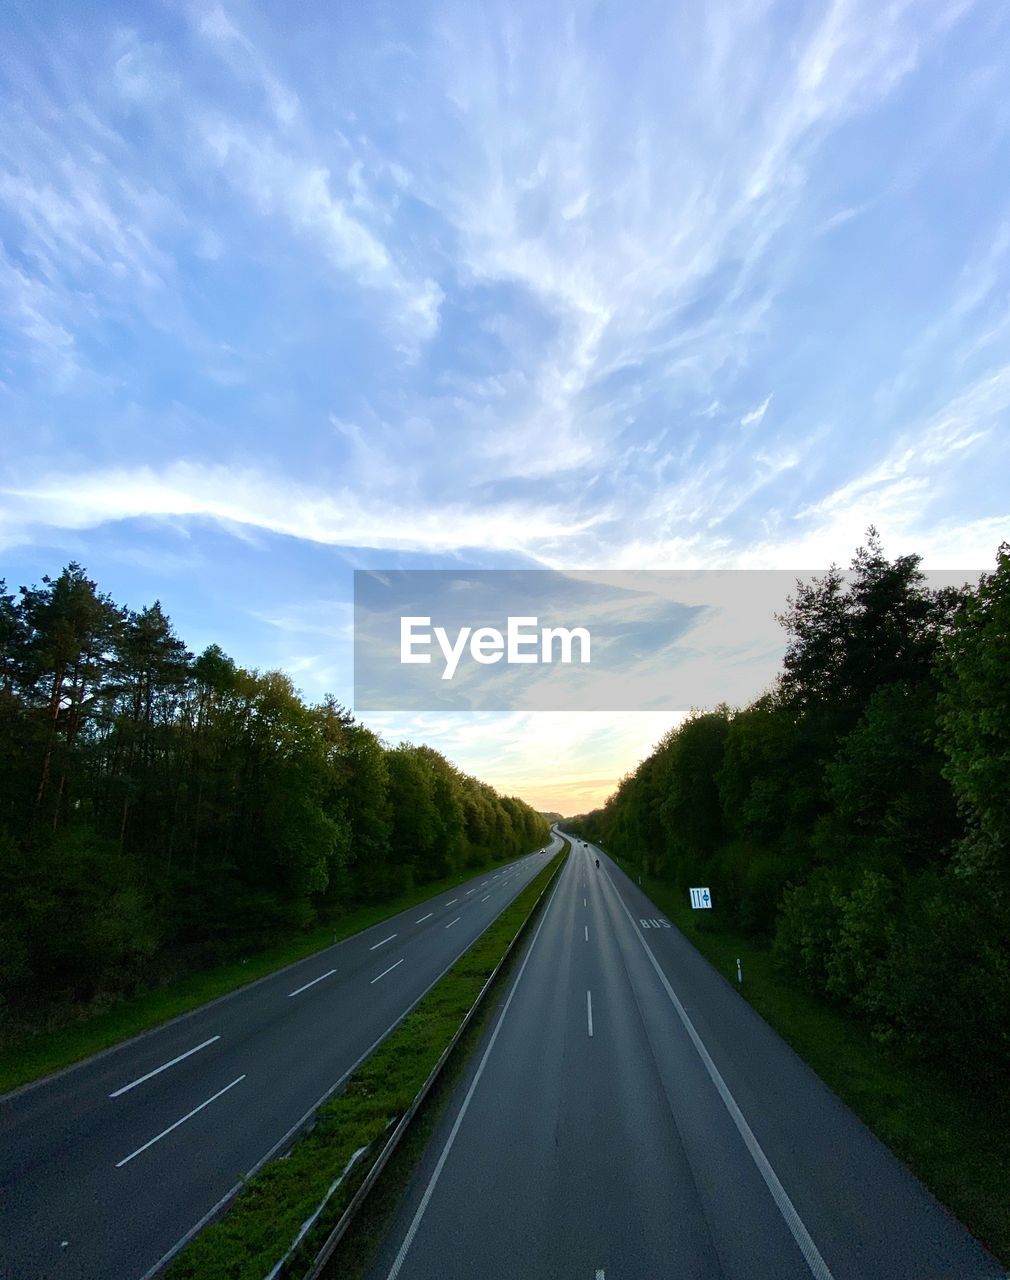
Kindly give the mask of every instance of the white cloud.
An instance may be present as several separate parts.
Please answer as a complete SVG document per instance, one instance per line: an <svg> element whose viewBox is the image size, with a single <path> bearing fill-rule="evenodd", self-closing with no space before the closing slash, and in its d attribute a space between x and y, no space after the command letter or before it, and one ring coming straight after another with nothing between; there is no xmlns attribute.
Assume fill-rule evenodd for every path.
<svg viewBox="0 0 1010 1280"><path fill-rule="evenodd" d="M216 4L210 7L194 6L192 14L198 30L217 50L235 74L257 82L262 89L277 121L284 126L291 125L299 115L300 105L298 96L272 72L254 44L230 19L221 6Z"/></svg>
<svg viewBox="0 0 1010 1280"><path fill-rule="evenodd" d="M525 551L560 540L575 529L588 527L592 519L573 520L565 512L538 502L468 503L464 501L442 507L397 505L348 490L333 492L267 476L259 472L179 462L161 470L147 467L47 476L32 484L8 485L0 518L0 538L9 546L30 538L33 527L84 529L119 520L156 517L209 518L238 533L256 529L325 544L451 553L465 547Z"/></svg>
<svg viewBox="0 0 1010 1280"><path fill-rule="evenodd" d="M769 394L763 402L755 408L744 415L740 421L740 425L744 427L760 424L764 418L772 399L772 394Z"/></svg>
<svg viewBox="0 0 1010 1280"><path fill-rule="evenodd" d="M293 230L318 244L335 269L353 274L359 284L386 292L398 301L401 320L415 339L425 340L436 331L443 293L432 279L408 279L378 235L350 211L353 205L334 192L335 180L329 168L281 149L268 138L255 136L230 121L204 122L203 133L207 148L228 178L253 201L260 213L283 216Z"/></svg>

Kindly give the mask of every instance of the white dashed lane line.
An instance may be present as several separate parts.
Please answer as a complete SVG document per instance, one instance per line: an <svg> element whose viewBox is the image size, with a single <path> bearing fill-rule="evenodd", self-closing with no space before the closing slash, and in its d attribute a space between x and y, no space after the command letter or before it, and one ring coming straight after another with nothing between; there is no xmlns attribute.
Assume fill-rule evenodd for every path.
<svg viewBox="0 0 1010 1280"><path fill-rule="evenodd" d="M208 1046L220 1039L220 1035L216 1035L147 1073L108 1095L111 1098L116 1098L129 1091Z"/></svg>
<svg viewBox="0 0 1010 1280"><path fill-rule="evenodd" d="M337 969L330 970L293 991L288 994L288 999L297 995L336 973Z"/></svg>
<svg viewBox="0 0 1010 1280"><path fill-rule="evenodd" d="M370 980L370 984L373 984L378 981L396 968L404 962L404 958L403 957L374 978Z"/></svg>
<svg viewBox="0 0 1010 1280"><path fill-rule="evenodd" d="M116 1164L115 1168L121 1168L194 1116L247 1077L243 1074L181 1118Z"/></svg>

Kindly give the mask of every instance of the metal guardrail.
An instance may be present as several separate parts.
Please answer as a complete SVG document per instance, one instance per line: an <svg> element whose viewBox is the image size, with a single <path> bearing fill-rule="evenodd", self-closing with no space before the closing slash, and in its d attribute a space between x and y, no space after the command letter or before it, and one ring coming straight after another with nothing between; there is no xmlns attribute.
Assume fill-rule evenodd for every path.
<svg viewBox="0 0 1010 1280"><path fill-rule="evenodd" d="M544 896L556 879L564 862L562 858L535 901L492 972L486 980L456 1031L407 1109L403 1114L311 1264L303 1276L303 1280L319 1280L325 1267L393 1154L467 1028L476 1014L513 950L525 933ZM571 842L566 837L562 837L570 850Z"/></svg>

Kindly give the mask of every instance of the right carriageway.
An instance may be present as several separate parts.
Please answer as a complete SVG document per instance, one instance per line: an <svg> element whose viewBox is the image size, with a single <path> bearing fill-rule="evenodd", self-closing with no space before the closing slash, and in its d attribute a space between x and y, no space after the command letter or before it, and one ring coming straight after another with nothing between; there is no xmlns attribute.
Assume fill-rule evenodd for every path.
<svg viewBox="0 0 1010 1280"><path fill-rule="evenodd" d="M370 1280L516 1280L660 1280L939 1280L998 1280L1006 1272L883 1146L601 851L577 842L456 1090L427 1147L368 1273Z"/></svg>

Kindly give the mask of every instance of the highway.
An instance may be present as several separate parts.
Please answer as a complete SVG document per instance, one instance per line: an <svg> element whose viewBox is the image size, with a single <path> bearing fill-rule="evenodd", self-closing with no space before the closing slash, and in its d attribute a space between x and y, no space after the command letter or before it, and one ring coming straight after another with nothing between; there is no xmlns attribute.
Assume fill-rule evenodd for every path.
<svg viewBox="0 0 1010 1280"><path fill-rule="evenodd" d="M1006 1272L882 1145L607 857L577 843L480 1044L429 1143L369 1271L369 1280L659 1280L921 1280L1002 1278Z"/></svg>
<svg viewBox="0 0 1010 1280"><path fill-rule="evenodd" d="M289 1136L379 1042L562 846L556 836L544 851L498 867L314 955L77 1066L0 1099L0 1277L4 1280L133 1280L152 1277L248 1175L284 1146Z"/></svg>

